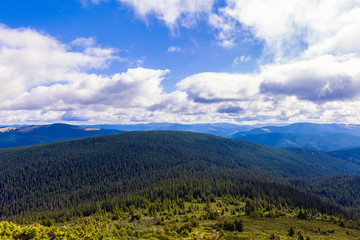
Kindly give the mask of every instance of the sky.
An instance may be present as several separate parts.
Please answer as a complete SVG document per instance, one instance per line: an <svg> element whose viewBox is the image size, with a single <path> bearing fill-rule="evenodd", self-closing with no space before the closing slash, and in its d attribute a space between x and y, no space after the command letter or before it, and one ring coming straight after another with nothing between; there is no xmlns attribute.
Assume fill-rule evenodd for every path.
<svg viewBox="0 0 360 240"><path fill-rule="evenodd" d="M301 122L358 124L360 117L360 0L139 0L2 0L0 4L0 125L25 124L43 124L59 122L75 124L119 124L160 122L183 123L215 123L224 122L244 125L257 124L281 124Z"/></svg>

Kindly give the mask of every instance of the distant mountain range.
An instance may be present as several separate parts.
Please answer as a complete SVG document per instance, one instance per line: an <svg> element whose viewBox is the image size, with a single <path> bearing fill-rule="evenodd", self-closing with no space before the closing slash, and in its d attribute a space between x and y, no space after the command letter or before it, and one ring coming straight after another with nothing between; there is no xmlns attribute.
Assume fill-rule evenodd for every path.
<svg viewBox="0 0 360 240"><path fill-rule="evenodd" d="M79 126L57 123L56 124L44 125L22 126L8 126L0 127L0 148L7 148L39 144L56 142L80 138L112 134L126 132L163 130L182 131L206 133L213 135L226 137L240 131L245 131L254 128L254 126L244 126L224 123L206 124L196 124L190 125L170 123L129 124L111 125L97 125Z"/></svg>
<svg viewBox="0 0 360 240"><path fill-rule="evenodd" d="M205 133L218 136L227 137L239 140L244 140L259 144L275 147L301 147L326 152L356 148L360 148L360 125L330 124L297 123L284 126L264 126L258 125L254 126L223 123L207 124L191 124L161 123L137 124L99 125L78 126L56 123L58 124L27 126L12 126L0 127L0 148L7 148L48 143L80 138L112 134L124 132L166 130Z"/></svg>
<svg viewBox="0 0 360 240"><path fill-rule="evenodd" d="M56 142L73 139L95 136L113 134L117 133L121 133L123 131L117 130L104 129L92 128L85 128L71 125L63 124L57 124L45 125L41 125L18 127L0 127L0 148L8 148L31 145Z"/></svg>
<svg viewBox="0 0 360 240"><path fill-rule="evenodd" d="M250 134L254 134L275 133L293 133L304 134L315 135L335 133L342 133L356 136L360 136L360 125L352 124L327 124L305 123L295 123L290 125L280 126L265 126L258 128L254 128L247 132Z"/></svg>
<svg viewBox="0 0 360 240"><path fill-rule="evenodd" d="M239 125L227 123L189 124L167 123L149 123L147 124L127 124L109 125L103 124L105 125L86 125L82 127L94 127L102 129L116 129L128 132L139 131L169 130L170 131L183 131L204 133L213 135L218 136L227 137L232 135L240 131L247 131L256 128L262 125Z"/></svg>
<svg viewBox="0 0 360 240"><path fill-rule="evenodd" d="M285 126L269 126L257 128L247 131L239 132L229 137L234 139L243 140L274 147L302 147L309 148L320 151L333 151L343 149L360 148L360 125L330 124L297 123Z"/></svg>

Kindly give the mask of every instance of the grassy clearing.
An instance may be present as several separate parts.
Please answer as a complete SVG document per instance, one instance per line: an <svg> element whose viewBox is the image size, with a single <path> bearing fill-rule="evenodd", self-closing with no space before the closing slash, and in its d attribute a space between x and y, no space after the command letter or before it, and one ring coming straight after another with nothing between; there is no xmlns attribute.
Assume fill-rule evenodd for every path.
<svg viewBox="0 0 360 240"><path fill-rule="evenodd" d="M89 217L84 217L73 221L51 226L45 226L38 223L26 225L4 222L0 222L0 239L162 239L166 240L175 239L198 239L209 240L226 239L231 240L262 239L350 239L360 240L360 229L349 228L349 224L340 224L340 220L330 216L317 216L308 221L296 218L296 209L283 209L284 215L275 217L264 217L269 216L268 212L258 213L249 217L245 215L245 203L239 203L235 206L228 203L223 199L218 198L216 202L208 203L186 202L184 211L180 214L173 214L166 211L158 213L155 217L147 215L148 209L137 210L141 218L131 221L132 217L129 213L123 213L114 220L114 215L110 213L95 214ZM240 219L242 223L242 231L228 229L224 223L232 224ZM209 219L208 215L210 211L219 213L213 219ZM289 237L290 228L294 229L293 234Z"/></svg>

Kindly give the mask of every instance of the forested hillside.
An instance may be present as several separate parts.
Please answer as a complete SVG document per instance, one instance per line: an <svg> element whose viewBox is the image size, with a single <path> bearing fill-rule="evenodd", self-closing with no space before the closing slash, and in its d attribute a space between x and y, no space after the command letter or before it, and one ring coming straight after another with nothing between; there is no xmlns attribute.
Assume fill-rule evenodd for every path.
<svg viewBox="0 0 360 240"><path fill-rule="evenodd" d="M329 155L333 156L337 158L343 159L350 162L360 165L360 148L353 148L355 149L344 150L329 152Z"/></svg>
<svg viewBox="0 0 360 240"><path fill-rule="evenodd" d="M130 201L133 194L143 191L148 199L157 200L157 194L174 197L171 192L186 199L203 198L212 194L220 196L225 193L242 194L253 197L258 194L266 196L272 193L274 199L283 198L290 203L317 208L324 208L318 200L306 201L310 196L296 197L298 190L288 186L275 183L267 184L264 180L272 182L276 179L297 178L306 178L336 174L360 174L360 166L331 157L323 153L310 150L293 148L285 149L276 149L247 142L222 138L204 134L159 131L161 132L140 132L96 137L51 144L10 149L0 151L1 215L6 217L22 214L30 217L37 211L71 209L88 202L101 201L121 196Z"/></svg>
<svg viewBox="0 0 360 240"><path fill-rule="evenodd" d="M36 225L25 227L0 223L0 236L6 236L11 239L22 238L31 239L37 237L51 239L61 236L71 239L87 238L153 237L164 239L214 239L227 235L227 239L236 239L236 234L243 231L243 220L247 224L243 236L251 236L256 233L260 239L287 235L289 230L288 221L293 222L293 226L302 229L307 229L299 220L311 220L311 225L316 231L305 230L308 235L334 234L332 236L343 236L348 233L351 239L357 235L359 226L356 210L358 202L349 195L349 189L344 187L338 192L340 185L335 185L324 194L320 190L326 182L326 176L336 174L360 174L360 166L342 159L335 158L327 154L307 149L296 148L278 149L246 142L197 133L162 131L137 132L95 137L27 147L0 150L0 215L2 220L13 220L19 223L39 222L42 226ZM252 224L259 219L277 218L265 221L277 230L272 233L262 228L251 228ZM303 236L303 232L297 231L293 236ZM55 224L58 228L46 228ZM71 226L67 229L63 224ZM332 230L325 229L332 226Z"/></svg>
<svg viewBox="0 0 360 240"><path fill-rule="evenodd" d="M360 175L335 175L333 176L328 176L316 178L311 179L303 181L293 181L292 183L299 188L311 193L315 194L331 201L347 207L351 207L355 209L360 209Z"/></svg>

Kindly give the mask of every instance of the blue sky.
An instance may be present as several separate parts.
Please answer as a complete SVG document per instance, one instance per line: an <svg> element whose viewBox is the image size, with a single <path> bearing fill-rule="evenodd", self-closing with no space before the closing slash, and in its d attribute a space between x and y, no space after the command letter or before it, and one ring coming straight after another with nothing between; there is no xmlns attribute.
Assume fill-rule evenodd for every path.
<svg viewBox="0 0 360 240"><path fill-rule="evenodd" d="M278 0L205 0L201 1L181 0L51 0L14 0L0 2L0 83L2 87L0 98L0 125L63 122L79 124L169 122L189 123L226 122L241 124L272 124L308 121L317 122L359 123L360 83L359 53L360 27L360 3L355 0L288 1Z"/></svg>
<svg viewBox="0 0 360 240"><path fill-rule="evenodd" d="M129 68L140 66L155 69L170 69L171 72L162 83L166 92L174 91L176 82L189 75L207 71L248 72L256 70L257 66L256 60L261 53L262 43L245 42L231 48L220 47L215 37L216 29L210 28L205 21L201 20L189 28L178 26L176 30L172 30L151 14L145 23L129 6L115 1L107 1L97 4L77 0L53 1L36 0L34 1L8 1L0 8L1 23L13 28L28 27L50 35L62 42L69 43L77 38L94 38L100 46L116 48L120 57L129 59L125 62L113 62L107 69L96 72L110 74L125 71ZM234 60L240 56L251 57L251 60L234 65ZM173 46L173 52L167 51Z"/></svg>

